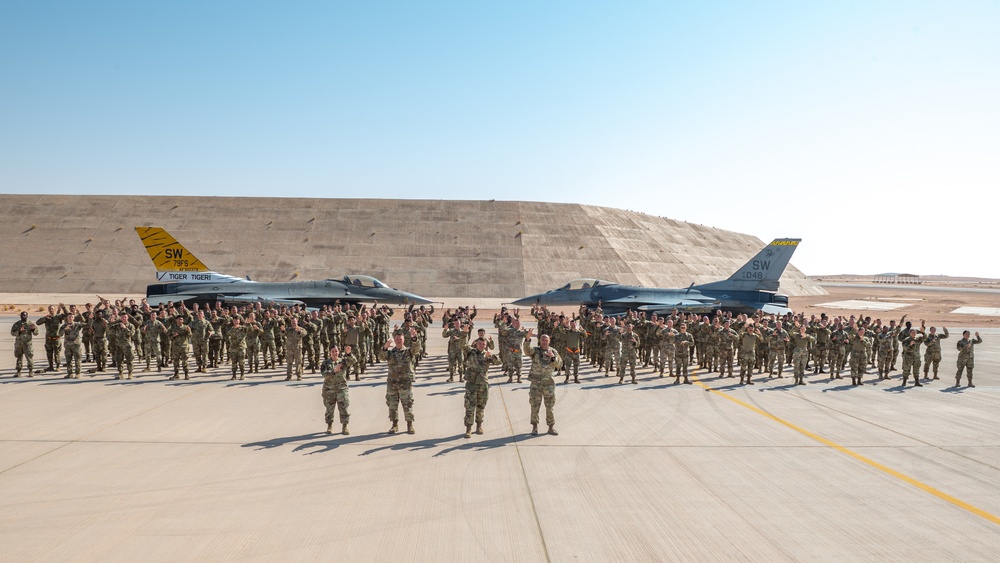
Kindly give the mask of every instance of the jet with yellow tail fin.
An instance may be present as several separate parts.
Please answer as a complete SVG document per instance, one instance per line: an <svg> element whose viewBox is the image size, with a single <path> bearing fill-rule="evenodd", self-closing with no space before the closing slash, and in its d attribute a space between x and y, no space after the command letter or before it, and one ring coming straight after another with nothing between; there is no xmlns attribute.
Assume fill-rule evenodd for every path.
<svg viewBox="0 0 1000 563"><path fill-rule="evenodd" d="M313 307L340 302L377 302L388 304L431 304L432 300L392 288L375 278L367 275L346 275L341 278L312 281L286 282L260 282L214 272L165 230L159 227L134 227L157 271L158 283L147 286L147 302L152 306L170 302L221 302L229 304L254 303L285 305L302 304Z"/></svg>

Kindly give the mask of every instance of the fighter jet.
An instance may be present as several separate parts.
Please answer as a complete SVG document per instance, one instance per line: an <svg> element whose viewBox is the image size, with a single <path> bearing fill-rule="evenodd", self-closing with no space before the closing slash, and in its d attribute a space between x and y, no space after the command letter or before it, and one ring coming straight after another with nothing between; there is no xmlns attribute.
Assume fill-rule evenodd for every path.
<svg viewBox="0 0 1000 563"><path fill-rule="evenodd" d="M392 288L375 278L367 275L347 275L342 278L316 281L284 282L259 282L210 271L203 263L161 227L134 227L157 270L157 279L162 283L147 285L147 303L153 306L169 302L221 302L229 304L257 303L281 305L304 305L315 307L336 302L373 302L392 304L431 304L429 299Z"/></svg>
<svg viewBox="0 0 1000 563"><path fill-rule="evenodd" d="M708 313L720 310L751 314L759 310L769 313L784 314L790 311L787 296L775 293L779 286L779 279L801 239L776 239L766 246L755 256L726 280L697 285L692 284L686 288L651 288L625 285L597 279L576 279L557 289L523 298L512 303L518 306L530 306L534 304L556 306L584 304L591 307L600 305L607 314L616 314L631 310L653 313L668 313L675 309L681 312Z"/></svg>

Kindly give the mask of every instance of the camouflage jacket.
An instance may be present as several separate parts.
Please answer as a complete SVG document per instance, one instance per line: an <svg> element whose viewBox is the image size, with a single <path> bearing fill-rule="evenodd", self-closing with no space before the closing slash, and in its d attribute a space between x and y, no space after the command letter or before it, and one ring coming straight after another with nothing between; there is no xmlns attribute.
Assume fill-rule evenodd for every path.
<svg viewBox="0 0 1000 563"><path fill-rule="evenodd" d="M488 370L490 366L501 363L500 358L485 351L481 352L477 348L472 348L466 353L465 362L466 369L464 379L468 383L474 385L488 385Z"/></svg>
<svg viewBox="0 0 1000 563"><path fill-rule="evenodd" d="M11 326L10 334L15 338L15 343L23 344L31 342L33 337L34 336L38 335L38 330L37 325L29 320L19 320Z"/></svg>
<svg viewBox="0 0 1000 563"><path fill-rule="evenodd" d="M527 351L532 363L528 377L529 381L536 382L551 382L555 371L559 369L562 365L562 360L560 355L551 347L547 350L543 350L540 346L530 346L529 344Z"/></svg>

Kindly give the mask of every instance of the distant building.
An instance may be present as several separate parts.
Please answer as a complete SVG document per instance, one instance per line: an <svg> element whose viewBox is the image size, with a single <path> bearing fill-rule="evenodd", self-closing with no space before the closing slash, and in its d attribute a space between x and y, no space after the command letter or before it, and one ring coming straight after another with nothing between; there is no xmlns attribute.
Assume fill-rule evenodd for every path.
<svg viewBox="0 0 1000 563"><path fill-rule="evenodd" d="M918 285L922 283L919 275L900 273L885 273L876 275L873 278L873 283L895 284L906 285Z"/></svg>

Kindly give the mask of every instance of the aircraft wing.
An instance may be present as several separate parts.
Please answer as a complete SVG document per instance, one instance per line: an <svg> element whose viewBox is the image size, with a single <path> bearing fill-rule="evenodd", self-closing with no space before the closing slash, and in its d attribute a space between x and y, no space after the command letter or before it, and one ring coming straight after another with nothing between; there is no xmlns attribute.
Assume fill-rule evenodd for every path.
<svg viewBox="0 0 1000 563"><path fill-rule="evenodd" d="M665 314L670 313L675 309L683 313L703 313L707 314L711 313L720 306L720 302L708 302L688 300L684 300L671 303L659 303L642 305L634 308L637 310L649 313Z"/></svg>
<svg viewBox="0 0 1000 563"><path fill-rule="evenodd" d="M260 303L266 305L281 305L288 306L305 304L305 302L293 299L271 298L255 295L237 295L235 296L223 296L219 299L224 303L229 304L249 304Z"/></svg>
<svg viewBox="0 0 1000 563"><path fill-rule="evenodd" d="M160 305L165 305L169 302L176 304L187 301L205 298L203 295L191 294L166 294L164 295L159 295L147 296L146 300L150 307L156 307Z"/></svg>

